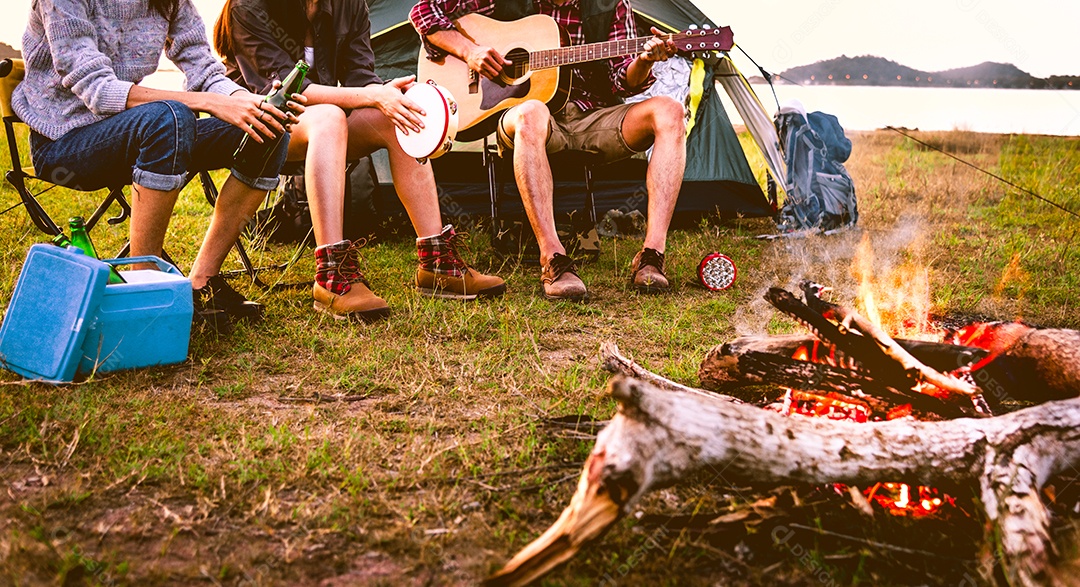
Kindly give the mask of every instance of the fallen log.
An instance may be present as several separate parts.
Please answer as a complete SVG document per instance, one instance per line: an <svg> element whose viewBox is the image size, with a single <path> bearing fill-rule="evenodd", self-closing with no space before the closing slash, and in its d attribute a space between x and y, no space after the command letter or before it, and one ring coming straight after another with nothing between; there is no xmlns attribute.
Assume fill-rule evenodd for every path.
<svg viewBox="0 0 1080 587"><path fill-rule="evenodd" d="M675 484L698 471L709 469L725 483L762 485L843 483L862 486L883 480L950 488L973 487L988 518L987 540L993 540L1006 578L1013 584L1036 585L1058 582L1050 563L1048 514L1038 495L1048 479L1075 466L1080 458L1080 398L1050 403L991 418L925 422L902 420L861 424L817 418L787 417L759 408L701 394L667 390L628 377L615 376L607 390L618 403L618 413L600 434L580 477L577 491L568 507L550 529L514 557L487 582L493 585L526 585L567 560L618 520L647 492Z"/></svg>

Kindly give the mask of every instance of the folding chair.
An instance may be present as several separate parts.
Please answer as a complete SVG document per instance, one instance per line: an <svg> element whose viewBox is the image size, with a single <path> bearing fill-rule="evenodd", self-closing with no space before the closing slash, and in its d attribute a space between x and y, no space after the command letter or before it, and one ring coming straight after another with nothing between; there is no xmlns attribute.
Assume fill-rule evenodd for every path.
<svg viewBox="0 0 1080 587"><path fill-rule="evenodd" d="M20 202L5 212L21 204L36 227L42 232L51 237L60 234L62 230L40 204L37 197L61 184L50 179L37 176L33 166L23 166L19 142L16 132L17 125L25 125L12 110L12 94L15 88L24 79L25 67L22 59L5 59L0 62L0 112L2 112L11 163L11 168L6 174L7 181L14 187L20 198ZM115 203L121 208L117 215L107 219L108 224L117 225L130 216L130 206L123 193L126 182L119 182L108 188L108 194L86 221L87 230L91 230ZM27 185L27 180L40 181L50 186L36 193L31 192ZM118 256L126 256L129 248L126 244Z"/></svg>
<svg viewBox="0 0 1080 587"><path fill-rule="evenodd" d="M19 139L16 133L17 125L26 125L12 110L12 95L16 86L24 79L25 73L24 61L20 59L5 59L0 62L0 102L11 161L11 169L6 174L7 181L14 187L20 198L20 202L5 212L19 205L23 206L35 226L50 237L60 234L64 231L49 215L39 201L38 196L62 184L50 179L37 176L33 166L23 166ZM130 216L130 207L123 190L130 182L125 179L109 187L107 195L86 221L87 231L91 230L115 203L120 207L119 213L107 219L108 224L115 225L122 223ZM208 172L202 172L198 174L208 201L213 207L217 197L217 190ZM242 244L238 239L235 246L245 270L261 284ZM27 184L28 180L50 184L46 188L36 193L31 192ZM130 249L129 242L125 244L116 257L126 257ZM176 267L174 262L164 250L161 257Z"/></svg>
<svg viewBox="0 0 1080 587"><path fill-rule="evenodd" d="M312 280L293 283L268 284L259 277L260 273L267 271L284 271L297 260L295 256L287 262L255 267L240 238L233 244L242 265L242 269L223 271L222 275L227 278L245 275L251 278L254 284L265 289L286 289L308 287L312 285ZM216 185L208 172L202 170L198 175L207 201L211 206L215 205L219 194ZM345 193L350 194L352 187L352 172L365 158L347 160L345 171ZM286 163L281 172L281 176L299 175L303 173L304 161ZM349 199L346 198L344 213L347 225L351 214L355 214L359 211L351 210ZM378 186L373 167L370 171L373 184ZM377 207L375 212L378 217Z"/></svg>
<svg viewBox="0 0 1080 587"><path fill-rule="evenodd" d="M578 151L567 151L552 156L550 160L553 176L557 167L575 165L581 167L584 177L583 210L579 210L572 215L568 231L558 224L560 239L567 248L570 255L592 260L598 258L600 250L593 178L593 169L602 163L594 154ZM500 157L498 147L485 138L483 148L483 163L486 167L491 207L493 249L501 256L515 256L528 263L538 263L539 250L527 219L518 227L512 222L502 216L504 194L498 176Z"/></svg>

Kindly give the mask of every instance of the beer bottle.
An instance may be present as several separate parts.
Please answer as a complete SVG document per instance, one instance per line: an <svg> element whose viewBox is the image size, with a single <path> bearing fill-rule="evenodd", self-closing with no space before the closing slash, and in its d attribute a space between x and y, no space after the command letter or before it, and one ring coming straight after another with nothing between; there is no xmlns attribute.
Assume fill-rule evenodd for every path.
<svg viewBox="0 0 1080 587"><path fill-rule="evenodd" d="M245 135L234 155L234 167L247 176L254 179L262 176L266 163L270 156L276 149L281 140L282 136L275 133L274 139L263 138L263 142L259 143L253 140L249 135ZM270 104L283 112L287 111L287 102L291 99L293 94L299 92L309 67L305 61L300 60L282 82L278 89L265 97L263 102Z"/></svg>
<svg viewBox="0 0 1080 587"><path fill-rule="evenodd" d="M76 216L69 219L69 227L71 232L71 236L68 244L82 250L84 254L95 259L100 259L98 255L86 228L84 218ZM116 269L110 265L110 271L108 281L109 284L125 283L126 282ZM61 240L62 234L54 238L54 244ZM62 240L69 240L65 238Z"/></svg>

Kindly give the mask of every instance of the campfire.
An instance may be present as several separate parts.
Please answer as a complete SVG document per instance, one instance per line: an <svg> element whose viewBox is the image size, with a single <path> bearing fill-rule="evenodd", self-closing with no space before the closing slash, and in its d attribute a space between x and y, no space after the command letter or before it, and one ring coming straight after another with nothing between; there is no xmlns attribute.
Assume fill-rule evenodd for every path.
<svg viewBox="0 0 1080 587"><path fill-rule="evenodd" d="M904 338L893 339L879 324L852 309L827 301L828 288L808 281L800 285L802 299L785 289L771 288L764 296L773 306L809 329L810 335L746 336L714 347L702 361L698 376L705 389L690 388L643 369L609 342L601 346L602 363L615 375L607 390L618 401L618 413L601 433L580 477L576 494L557 521L488 580L491 584L522 585L534 581L569 558L622 517L647 491L677 484L702 470L722 470L727 483L790 484L865 489L851 492L895 515L929 517L956 503L955 496L974 494L987 520L986 535L1001 565L985 565L985 573L1001 572L1011 584L1042 585L1053 579L1048 512L1040 498L1047 480L1080 464L1080 362L1075 359L1080 343L1079 331L1034 328L1020 323L977 323L955 330L927 331L926 314L899 322ZM765 409L747 404L723 392L762 385L776 390L776 401Z"/></svg>
<svg viewBox="0 0 1080 587"><path fill-rule="evenodd" d="M871 323L885 328L883 316L888 316L893 331L899 330L909 337L923 339L934 337L933 327L928 312L929 307L926 270L908 270L892 279L885 291L891 292L886 314L882 312L875 292L880 290L873 280L873 256L869 239L864 239L859 248L854 269L859 280L858 299ZM884 421L917 417L910 402L896 403L887 398L873 404L854 396L862 391L851 388L847 394L834 391L821 393L811 388L813 382L808 380L803 388L782 388L781 400L765 407L783 414L807 417L819 417L857 422ZM893 515L919 517L931 516L956 502L953 498L933 487L896 482L877 482L862 491L866 500ZM838 351L835 344L815 338L808 343L799 345L791 359L855 372L859 370L858 362ZM945 330L936 337L953 345L972 341L971 337ZM843 495L850 491L844 484L833 484L836 494ZM940 395L940 391L928 395Z"/></svg>

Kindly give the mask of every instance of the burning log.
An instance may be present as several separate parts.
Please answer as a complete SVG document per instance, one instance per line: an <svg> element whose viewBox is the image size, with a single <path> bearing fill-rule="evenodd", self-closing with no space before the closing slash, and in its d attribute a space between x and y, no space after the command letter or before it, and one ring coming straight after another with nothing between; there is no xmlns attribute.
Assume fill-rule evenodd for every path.
<svg viewBox="0 0 1080 587"><path fill-rule="evenodd" d="M987 540L997 540L1004 571L1010 582L1026 585L1042 585L1053 579L1049 553L1048 514L1038 495L1051 476L1068 470L1080 461L1080 398L1055 402L992 418L926 422L898 420L860 424L819 418L785 417L763 409L697 393L661 389L648 383L617 375L609 384L609 392L618 402L618 413L600 434L582 473L574 499L555 524L487 581L493 585L524 585L539 578L574 555L587 542L599 536L649 491L673 485L702 469L722 472L722 480L732 484L842 483L866 487L886 478L946 488L976 487L988 520Z"/></svg>
<svg viewBox="0 0 1080 587"><path fill-rule="evenodd" d="M994 410L1005 400L1040 403L1080 396L1080 331L1059 329L1036 329L1017 324L979 324L978 329L993 331L981 335L975 342L990 348L898 339L894 341L925 365L940 371L966 371ZM916 409L935 413L943 407L934 399L913 398L914 394L903 394L862 372L812 361L799 361L792 358L800 348L812 349L818 339L806 335L746 336L716 346L707 353L697 373L703 388L721 392L749 385L774 385L805 390L811 381L817 390L850 393L852 389L859 389L891 401L910 401ZM943 415L953 414L947 407Z"/></svg>
<svg viewBox="0 0 1080 587"><path fill-rule="evenodd" d="M822 341L832 346L851 367L869 372L881 385L899 392L912 391L936 398L948 404L953 404L965 414L988 415L989 410L975 385L946 373L938 372L917 360L878 327L851 309L841 307L821 300L817 295L827 288L804 281L805 304L783 289L771 287L764 297L777 309L803 323ZM832 319L843 320L842 325L833 324Z"/></svg>
<svg viewBox="0 0 1080 587"><path fill-rule="evenodd" d="M913 409L946 417L959 417L966 414L959 405L934 397L891 386L862 370L793 358L802 349L813 349L818 340L807 336L794 335L790 336L759 336L745 337L714 347L703 360L698 373L702 386L709 390L722 391L750 385L772 385L801 390L831 391L867 399L874 398L894 404L912 403ZM929 344L909 341L897 341L910 347L918 354L928 353L938 350ZM939 344L934 346L958 349L955 356L958 361L965 361L965 348L954 345ZM979 349L966 349L974 351L964 364L968 364L985 356L986 352ZM933 357L940 362L943 357ZM844 362L841 358L833 363Z"/></svg>

